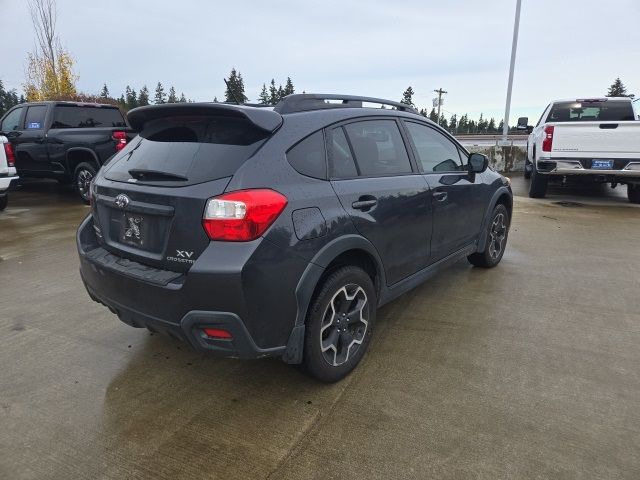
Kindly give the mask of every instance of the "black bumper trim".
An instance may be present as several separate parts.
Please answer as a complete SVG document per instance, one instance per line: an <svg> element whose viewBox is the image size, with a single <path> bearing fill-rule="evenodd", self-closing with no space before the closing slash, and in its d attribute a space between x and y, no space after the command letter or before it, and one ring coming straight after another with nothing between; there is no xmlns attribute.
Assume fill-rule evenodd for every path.
<svg viewBox="0 0 640 480"><path fill-rule="evenodd" d="M117 315L122 322L137 328L146 328L154 332L163 333L171 337L190 343L195 350L202 352L211 352L227 357L249 359L283 355L287 346L282 346L270 348L261 348L257 346L241 319L235 314L230 312L202 311L197 310L188 312L177 324L133 310L99 295L81 278L90 297L95 301L104 305ZM221 328L231 333L233 338L229 340L212 338L208 337L202 332L202 328Z"/></svg>

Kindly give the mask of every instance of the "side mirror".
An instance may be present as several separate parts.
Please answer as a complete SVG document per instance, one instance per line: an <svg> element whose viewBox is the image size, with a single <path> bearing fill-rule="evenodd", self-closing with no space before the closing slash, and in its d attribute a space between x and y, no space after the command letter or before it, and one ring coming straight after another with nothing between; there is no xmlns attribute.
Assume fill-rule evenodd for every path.
<svg viewBox="0 0 640 480"><path fill-rule="evenodd" d="M481 173L485 171L488 167L489 163L489 159L484 155L477 153L470 153L468 161L468 169L469 173Z"/></svg>
<svg viewBox="0 0 640 480"><path fill-rule="evenodd" d="M518 118L516 129L519 130L528 130L528 117L522 117Z"/></svg>
<svg viewBox="0 0 640 480"><path fill-rule="evenodd" d="M530 134L531 134L534 128L532 125L528 125L526 129L527 133Z"/></svg>

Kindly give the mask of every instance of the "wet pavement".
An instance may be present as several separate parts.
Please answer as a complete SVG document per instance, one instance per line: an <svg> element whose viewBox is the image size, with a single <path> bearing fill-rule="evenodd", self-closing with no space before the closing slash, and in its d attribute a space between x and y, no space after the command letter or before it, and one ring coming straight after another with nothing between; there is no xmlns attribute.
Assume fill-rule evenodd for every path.
<svg viewBox="0 0 640 480"><path fill-rule="evenodd" d="M491 270L474 269L463 261L382 309L369 353L352 376L335 385L319 384L278 360L236 361L195 354L185 344L124 325L105 308L89 300L80 282L74 240L75 228L88 211L70 192L50 182L31 183L11 195L9 209L0 216L0 479L217 478L221 479L446 478L517 479L541 478L640 479L640 209L625 202L624 189L585 191L552 190L553 196L540 201L518 196L507 252L500 266ZM523 195L527 184L516 176L513 190ZM581 206L565 207L555 201L576 201Z"/></svg>

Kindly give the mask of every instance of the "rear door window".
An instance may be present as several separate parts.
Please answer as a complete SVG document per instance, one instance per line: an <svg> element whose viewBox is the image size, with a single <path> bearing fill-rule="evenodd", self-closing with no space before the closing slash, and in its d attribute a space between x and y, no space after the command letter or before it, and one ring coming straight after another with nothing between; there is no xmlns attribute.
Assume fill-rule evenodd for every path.
<svg viewBox="0 0 640 480"><path fill-rule="evenodd" d="M114 158L108 165L105 175L110 180L126 182L148 183L156 185L179 186L200 183L230 176L265 143L270 134L256 127L246 119L234 117L191 115L160 118L147 122L137 138L118 154Z"/></svg>
<svg viewBox="0 0 640 480"><path fill-rule="evenodd" d="M20 120L22 115L23 107L18 107L10 112L5 118L2 122L0 129L1 131L8 132L18 130L20 126Z"/></svg>
<svg viewBox="0 0 640 480"><path fill-rule="evenodd" d="M122 114L119 109L108 107L99 107L68 105L56 105L54 109L54 118L51 128L59 129L70 128L85 128L108 127L125 127L127 126Z"/></svg>
<svg viewBox="0 0 640 480"><path fill-rule="evenodd" d="M405 122L409 136L413 144L417 158L422 168L425 173L461 171L463 168L458 147L450 140L434 129L425 125L413 122Z"/></svg>
<svg viewBox="0 0 640 480"><path fill-rule="evenodd" d="M289 150L286 155L289 162L299 173L312 177L322 179L326 179L326 171L325 144L323 132L321 130L304 139Z"/></svg>
<svg viewBox="0 0 640 480"><path fill-rule="evenodd" d="M412 173L412 169L405 145L397 124L394 120L368 120L348 124L344 127L354 154L359 174L363 176L382 176Z"/></svg>
<svg viewBox="0 0 640 480"><path fill-rule="evenodd" d="M358 173L352 153L342 126L328 131L328 141L330 147L328 151L329 174L331 178L337 179L342 178L350 178L357 177Z"/></svg>
<svg viewBox="0 0 640 480"><path fill-rule="evenodd" d="M35 130L44 128L44 124L47 107L46 105L39 105L35 106L29 106L25 117L24 126L24 130Z"/></svg>

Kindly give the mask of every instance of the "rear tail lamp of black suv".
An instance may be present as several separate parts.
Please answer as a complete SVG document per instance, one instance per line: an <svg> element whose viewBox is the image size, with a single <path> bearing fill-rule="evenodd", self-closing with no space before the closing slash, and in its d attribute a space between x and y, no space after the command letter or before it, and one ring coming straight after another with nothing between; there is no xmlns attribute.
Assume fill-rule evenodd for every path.
<svg viewBox="0 0 640 480"><path fill-rule="evenodd" d="M251 241L261 236L283 211L287 204L287 198L276 191L268 189L251 189L231 192L208 200L206 206L203 218L203 227L211 240L228 241Z"/></svg>

